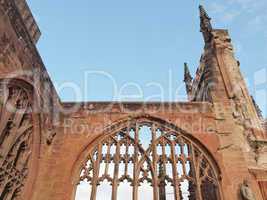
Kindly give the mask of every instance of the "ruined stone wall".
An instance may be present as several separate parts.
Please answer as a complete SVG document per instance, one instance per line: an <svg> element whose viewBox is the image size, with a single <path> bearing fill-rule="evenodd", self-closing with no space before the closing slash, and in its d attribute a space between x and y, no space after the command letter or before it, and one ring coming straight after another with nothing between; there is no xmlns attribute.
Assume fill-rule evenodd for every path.
<svg viewBox="0 0 267 200"><path fill-rule="evenodd" d="M241 174L243 170L243 177L249 169L252 177L256 174L252 172L257 170L258 174L262 174L262 178L256 178L255 186L260 179L266 179L266 131L258 114L253 100L249 94L248 90L240 70L240 62L235 59L234 55L234 51L229 34L227 30L215 29L211 28L210 19L203 9L201 13L202 32L204 37L205 45L204 52L201 58L200 65L195 78L192 82L193 89L189 95L192 101L209 101L213 103L216 119L216 123L218 128L217 132L222 148L222 153L224 160L224 165L229 166L226 173L230 175L239 174L235 181L231 181L232 187L236 188L242 182ZM243 160L243 167L240 162L241 156ZM240 158L236 157L239 153Z"/></svg>
<svg viewBox="0 0 267 200"><path fill-rule="evenodd" d="M179 129L204 149L207 154L211 156L219 170L221 195L222 199L231 200L240 199L240 187L245 179L249 180L251 189L258 200L264 200L261 194L267 180L266 151L266 135L261 126L236 61L233 56L233 51L228 34L225 30L213 30L205 34L206 45L201 62L204 72L196 87L193 102L177 103L164 103L158 102L144 103L116 103L112 102L70 103L61 103L35 46L35 41L31 36L13 1L5 0L0 2L0 78L3 83L11 79L12 86L21 87L30 94L33 121L30 122L32 129L29 139L31 146L31 154L24 186L19 194L22 200L74 200L75 191L80 175L80 168L83 163L88 151L97 145L100 138L109 133L110 128L122 123L126 123L139 118L168 124ZM1 110L1 130L6 130L4 124L21 124L5 118L5 114ZM4 152L1 144L0 153ZM1 131L3 136L9 135ZM15 135L19 132L11 131ZM19 95L18 100L23 97ZM5 103L2 108L6 108ZM235 85L239 86L236 90Z"/></svg>
<svg viewBox="0 0 267 200"><path fill-rule="evenodd" d="M0 66L1 104L2 109L0 114L1 120L1 155L1 167L5 166L5 171L1 170L1 187L1 194L3 199L10 199L14 196L18 196L22 199L31 199L39 169L41 165L40 160L42 153L46 151L46 146L47 142L51 137L51 130L58 119L57 110L59 104L59 100L46 70L35 46L38 34L33 37L29 31L21 12L17 4L18 2L6 0L0 2ZM26 148L29 155L26 161L22 161L23 165L17 165L14 159L11 155L18 155L22 152L26 152ZM7 179L8 174L13 173L15 169L18 170L16 177L21 173L20 183L25 186L19 187L15 184L15 180ZM19 129L20 125L27 122L31 131L26 140L26 135L29 129ZM12 168L10 164L7 169L2 159L7 159L2 155L7 155L8 160L14 164ZM25 112L20 111L25 105L20 103L25 102L29 106ZM24 10L27 16L32 16L29 10ZM9 110L9 104L14 106L14 110ZM9 98L14 98L14 101L10 104ZM29 115L32 121L25 120ZM4 153L10 149L10 154ZM11 192L4 194L3 190ZM20 115L24 116L19 120ZM29 8L24 5L24 9ZM10 146L6 146L9 142Z"/></svg>

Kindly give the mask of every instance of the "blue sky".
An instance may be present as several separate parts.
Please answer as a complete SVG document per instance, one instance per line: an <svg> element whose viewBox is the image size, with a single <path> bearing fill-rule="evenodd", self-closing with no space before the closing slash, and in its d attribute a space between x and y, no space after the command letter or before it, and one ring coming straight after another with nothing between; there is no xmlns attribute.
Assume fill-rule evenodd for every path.
<svg viewBox="0 0 267 200"><path fill-rule="evenodd" d="M161 92L158 85L162 87L165 101L185 100L183 82L183 65L185 61L189 63L192 74L195 73L203 47L203 41L199 29L198 4L203 4L211 17L214 28L224 28L229 29L236 51L236 57L241 61L241 70L248 82L250 91L266 114L267 56L267 0L216 0L198 1L188 0L184 1L176 0L137 0L133 1L117 0L79 0L75 1L51 0L27 0L42 32L42 36L38 44L38 48L50 75L63 101L82 100L80 101L113 100L114 87L110 77L116 82L117 90L126 95L135 95L125 100L160 100L157 94ZM75 84L75 88L81 88L81 94L77 96L67 87ZM85 72L91 73L87 76L89 81L85 81ZM92 71L101 71L102 75L98 73ZM139 89L144 93L140 95Z"/></svg>

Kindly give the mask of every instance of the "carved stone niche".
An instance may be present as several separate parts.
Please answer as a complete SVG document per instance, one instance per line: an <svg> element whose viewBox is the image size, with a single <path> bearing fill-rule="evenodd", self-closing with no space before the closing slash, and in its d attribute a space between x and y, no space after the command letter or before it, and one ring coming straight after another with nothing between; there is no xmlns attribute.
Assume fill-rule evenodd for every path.
<svg viewBox="0 0 267 200"><path fill-rule="evenodd" d="M32 99L28 91L20 85L15 84L13 81L1 81L0 84L0 200L11 200L19 198L22 194L26 185L32 154L33 132Z"/></svg>

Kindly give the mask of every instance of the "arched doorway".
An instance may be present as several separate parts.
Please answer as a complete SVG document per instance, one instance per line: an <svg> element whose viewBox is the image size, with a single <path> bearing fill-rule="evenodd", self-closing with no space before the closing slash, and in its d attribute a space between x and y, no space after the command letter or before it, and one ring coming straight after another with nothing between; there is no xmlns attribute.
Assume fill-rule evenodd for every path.
<svg viewBox="0 0 267 200"><path fill-rule="evenodd" d="M77 187L76 196L76 200L98 200L109 199L113 200L124 199L140 200L144 199L165 200L221 200L219 178L219 171L215 163L205 148L183 131L170 124L160 121L143 118L131 120L125 127L117 128L104 136L94 144L88 154L87 159L80 172L80 183Z"/></svg>

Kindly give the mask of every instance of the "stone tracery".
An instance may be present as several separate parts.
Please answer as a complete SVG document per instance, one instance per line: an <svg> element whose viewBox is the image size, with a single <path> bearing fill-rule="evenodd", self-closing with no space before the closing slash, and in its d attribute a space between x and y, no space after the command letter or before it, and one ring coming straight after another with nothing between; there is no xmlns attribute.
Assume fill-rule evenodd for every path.
<svg viewBox="0 0 267 200"><path fill-rule="evenodd" d="M123 128L119 131L107 136L100 142L99 142L89 154L87 162L85 162L81 171L80 180L89 182L91 186L91 193L88 199L93 200L98 199L98 187L106 180L112 187L110 198L114 200L118 199L118 189L123 182L127 182L131 185L132 199L137 200L140 187L143 183L148 183L153 190L153 199L158 200L165 200L169 198L178 200L187 199L195 199L216 200L220 200L218 177L217 173L207 154L196 144L182 134L167 127L161 124L150 121L135 121L128 127ZM172 186L172 194L168 193L167 189L167 185Z"/></svg>
<svg viewBox="0 0 267 200"><path fill-rule="evenodd" d="M33 127L32 108L29 95L26 90L17 85L11 83L7 84L1 81L1 86L0 95L1 99L0 110L1 114L0 129L0 197L1 200L10 200L17 199L21 195L22 189L25 186L28 173L28 169L30 161L31 154L32 138Z"/></svg>

